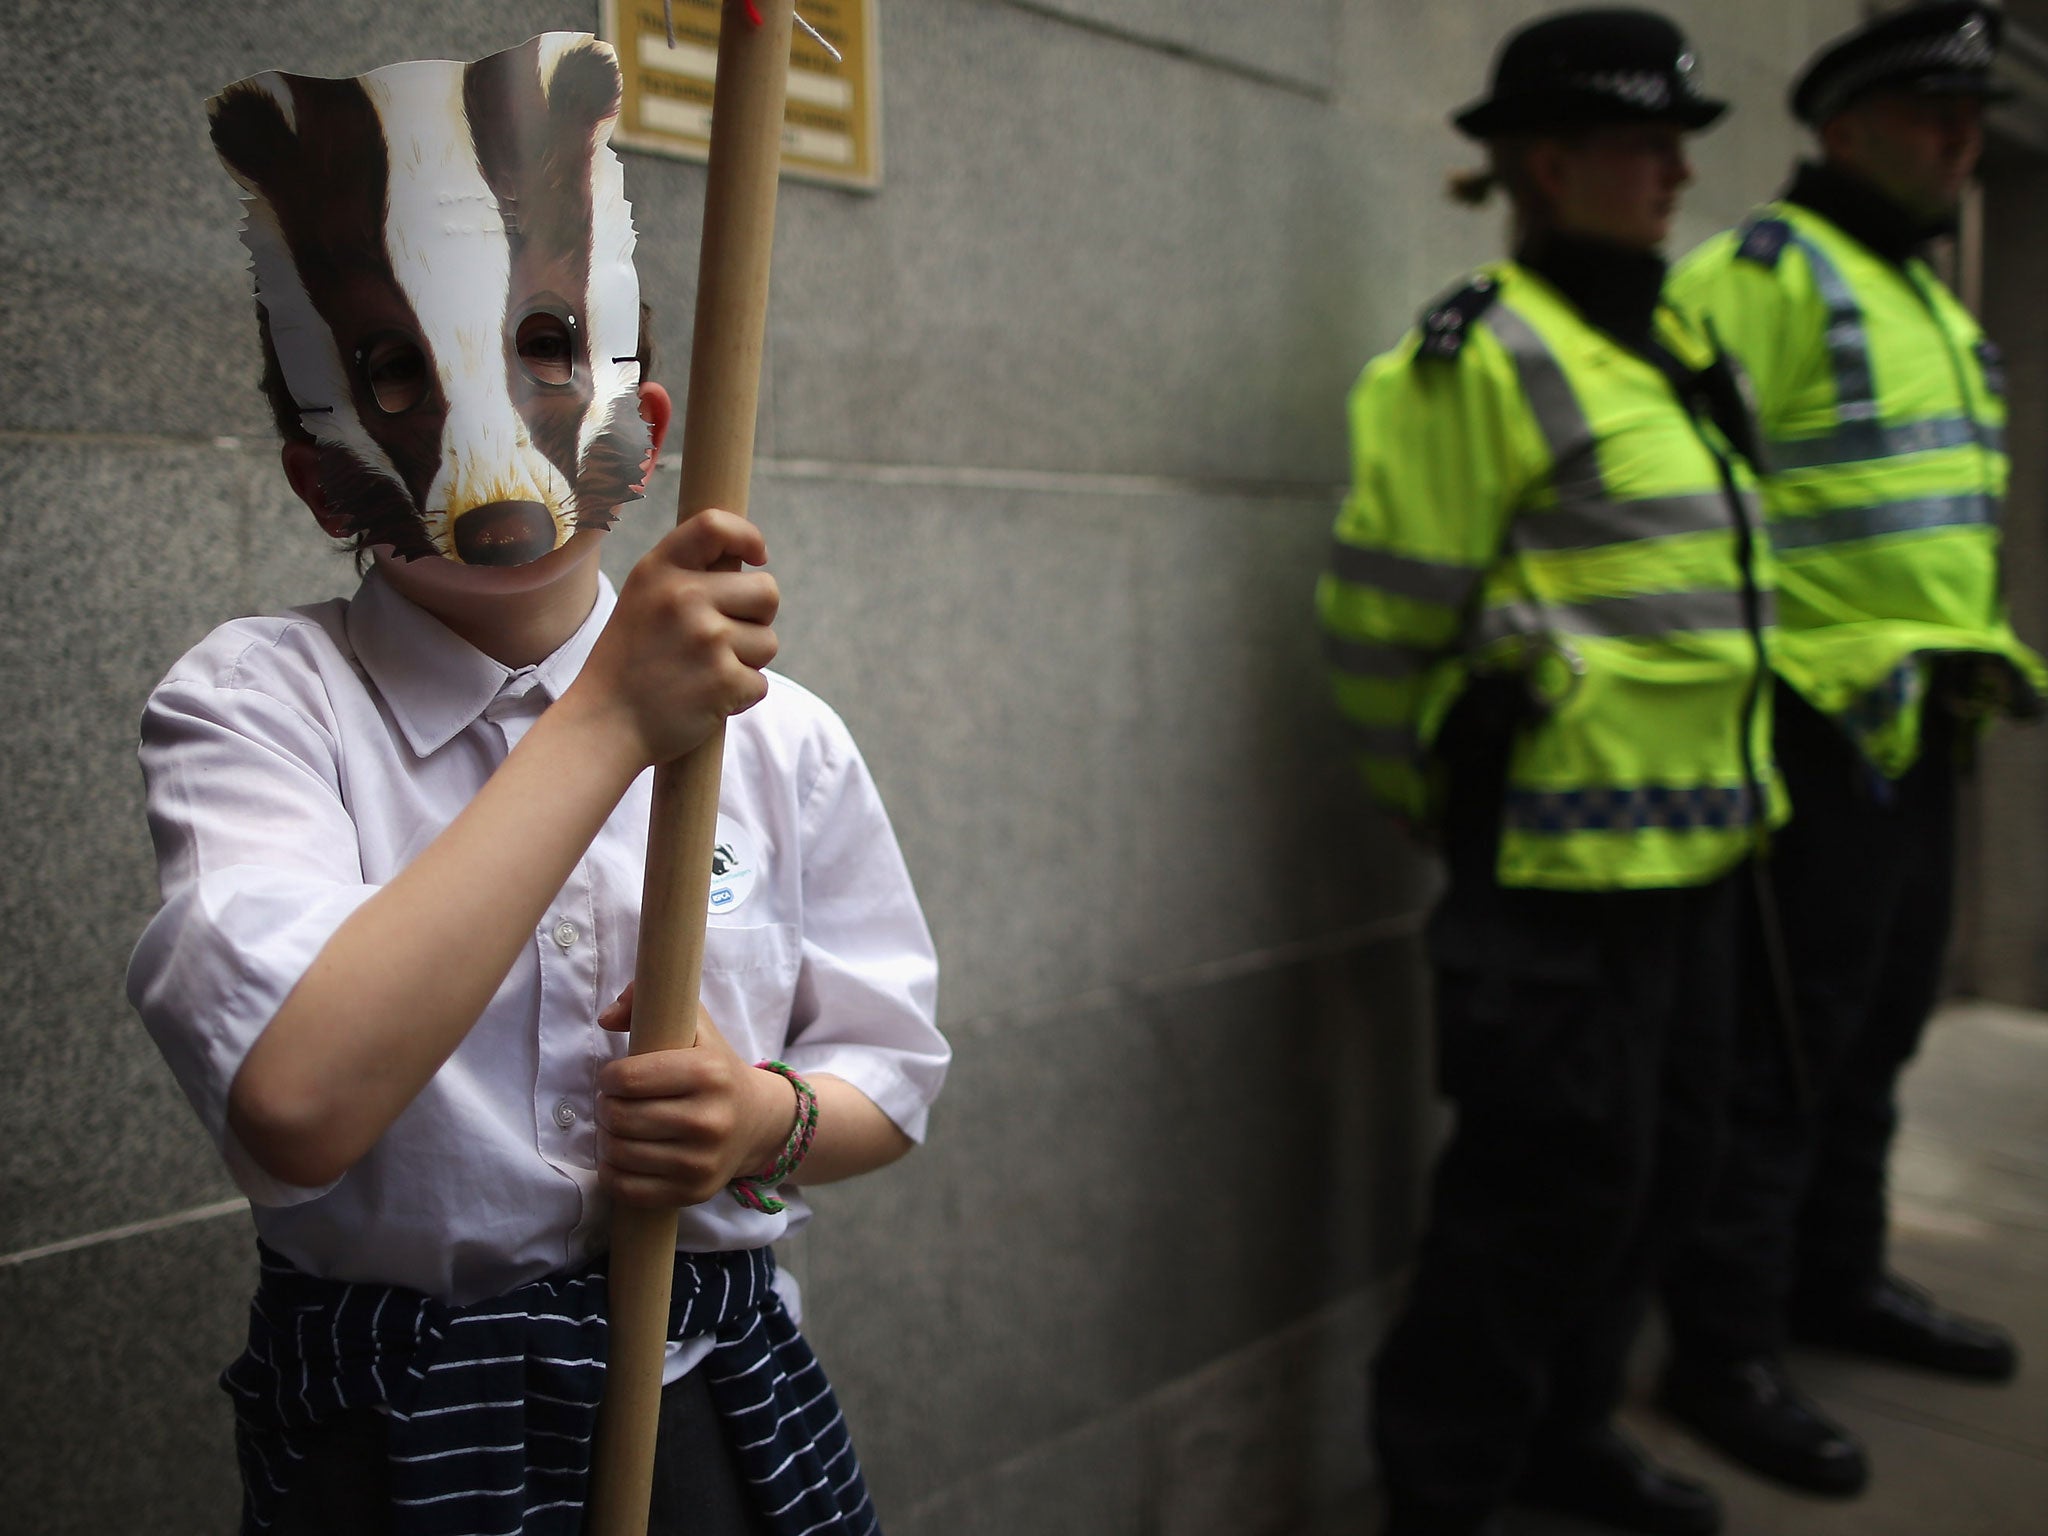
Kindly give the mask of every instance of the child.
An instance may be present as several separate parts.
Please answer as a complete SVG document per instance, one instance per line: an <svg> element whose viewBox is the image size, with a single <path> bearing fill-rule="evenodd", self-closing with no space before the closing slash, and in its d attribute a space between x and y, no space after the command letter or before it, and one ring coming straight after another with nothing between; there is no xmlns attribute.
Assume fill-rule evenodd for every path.
<svg viewBox="0 0 2048 1536"><path fill-rule="evenodd" d="M606 1202L683 1206L651 1528L726 1533L867 1532L876 1521L830 1391L791 1319L796 1294L766 1246L808 1219L802 1195L768 1185L800 1160L805 1184L853 1176L891 1162L920 1138L950 1054L933 1021L936 960L887 819L846 729L819 699L770 673L776 591L758 530L725 512L701 512L661 541L615 594L597 567L602 532L643 486L671 418L667 392L642 378L632 229L607 137L620 89L610 48L582 35L550 34L479 62L398 64L350 81L259 75L211 102L214 143L245 190L270 393L289 481L324 530L368 553L357 596L224 625L178 662L148 700L140 743L164 898L130 965L129 994L253 1206L263 1264L247 1352L223 1377L236 1402L246 1532L576 1532L602 1380ZM729 717L697 1045L626 1058L651 766L689 751Z"/></svg>

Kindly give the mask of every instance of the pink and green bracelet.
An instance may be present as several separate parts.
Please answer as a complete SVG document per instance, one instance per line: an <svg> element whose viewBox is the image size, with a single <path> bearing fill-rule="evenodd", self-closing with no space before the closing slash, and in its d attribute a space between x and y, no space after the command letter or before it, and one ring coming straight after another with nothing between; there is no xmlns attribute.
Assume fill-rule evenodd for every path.
<svg viewBox="0 0 2048 1536"><path fill-rule="evenodd" d="M796 1116L789 1136L772 1169L759 1175L735 1177L727 1186L733 1198L744 1207L768 1214L780 1213L786 1209L786 1203L767 1192L792 1177L807 1155L815 1136L819 1115L817 1096L810 1084L781 1061L766 1060L755 1064L757 1069L773 1072L786 1078L794 1089L797 1101Z"/></svg>

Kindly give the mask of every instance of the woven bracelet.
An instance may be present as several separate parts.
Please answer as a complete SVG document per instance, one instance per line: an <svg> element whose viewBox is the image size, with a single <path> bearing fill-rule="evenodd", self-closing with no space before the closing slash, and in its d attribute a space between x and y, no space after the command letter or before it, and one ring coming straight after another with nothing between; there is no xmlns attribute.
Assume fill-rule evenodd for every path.
<svg viewBox="0 0 2048 1536"><path fill-rule="evenodd" d="M810 1084L787 1065L779 1061L768 1060L756 1063L756 1068L781 1075L791 1083L797 1097L797 1110L790 1134L772 1169L760 1175L735 1177L727 1186L733 1198L744 1207L768 1214L780 1213L786 1209L786 1203L767 1192L792 1177L807 1155L814 1139L819 1116L817 1096Z"/></svg>

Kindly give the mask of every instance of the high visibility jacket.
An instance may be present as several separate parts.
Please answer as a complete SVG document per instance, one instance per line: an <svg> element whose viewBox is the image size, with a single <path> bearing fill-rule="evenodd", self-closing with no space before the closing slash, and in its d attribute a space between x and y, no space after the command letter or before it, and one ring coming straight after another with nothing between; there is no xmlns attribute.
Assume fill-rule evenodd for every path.
<svg viewBox="0 0 2048 1536"><path fill-rule="evenodd" d="M1998 587L1999 513L2007 478L2003 384L1997 356L1975 321L1922 260L1888 261L1811 209L1780 201L1706 243L1675 270L1666 297L1698 318L1743 363L1756 392L1767 473L1763 487L1780 593L1780 634L1773 653L1779 675L1822 713L1839 721L1881 773L1901 775L1916 758L1931 660L1944 654L1979 653L2008 662L2004 677L2024 696L2048 684L2041 662L2010 630Z"/></svg>
<svg viewBox="0 0 2048 1536"><path fill-rule="evenodd" d="M1430 750L1451 707L1475 678L1507 673L1521 680L1535 706L1511 741L1497 876L1504 885L1586 890L1683 886L1712 880L1742 859L1783 805L1768 762L1766 634L1771 607L1762 541L1745 530L1759 514L1749 468L1710 419L1687 408L1659 367L1589 325L1549 282L1525 267L1497 263L1364 372L1350 398L1354 482L1336 522L1334 556L1317 594L1340 706L1354 730L1366 786L1395 812L1425 823L1435 820L1442 776ZM1657 338L1690 369L1712 364L1714 352L1670 310L1658 311Z"/></svg>

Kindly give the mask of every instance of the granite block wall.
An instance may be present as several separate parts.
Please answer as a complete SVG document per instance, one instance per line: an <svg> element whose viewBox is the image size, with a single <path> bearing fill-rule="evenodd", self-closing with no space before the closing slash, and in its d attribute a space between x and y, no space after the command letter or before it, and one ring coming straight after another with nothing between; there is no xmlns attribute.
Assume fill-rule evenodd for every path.
<svg viewBox="0 0 2048 1536"><path fill-rule="evenodd" d="M1360 365L1501 236L1501 218L1445 205L1441 177L1475 159L1442 118L1479 91L1495 39L1541 6L1507 0L1424 6L1372 0L880 0L887 180L875 195L784 185L755 504L785 589L784 668L834 701L864 743L930 910L946 969L941 1008L959 1060L928 1149L894 1171L822 1194L819 1221L788 1257L809 1284L811 1330L847 1401L889 1529L908 1532L1281 1532L1364 1485L1362 1373L1412 1237L1431 1135L1424 988L1414 941L1433 872L1352 794L1323 698L1307 604L1346 467L1341 399ZM549 27L595 25L595 4L528 0L237 4L0 0L10 88L0 94L0 807L4 1159L0 1173L0 1503L48 1533L218 1533L234 1518L227 1408L210 1379L237 1347L251 1259L247 1217L121 995L125 957L156 899L132 746L141 698L174 657L220 619L347 591L353 576L285 492L261 402L235 201L206 144L199 102L219 85L266 66L345 75L401 57L478 55ZM1776 108L1788 63L1852 17L1851 0L1676 5L1739 115L1701 145L1688 244L1773 187L1795 145ZM660 307L671 386L684 381L702 168L627 152L646 292ZM607 554L619 576L669 517L673 462Z"/></svg>
<svg viewBox="0 0 2048 1536"><path fill-rule="evenodd" d="M2048 440L2040 429L2048 417L2048 323L2034 297L2048 250L2048 155L1996 149L1985 167L1984 324L2008 359L2010 481L2003 534L2004 593L2014 627L2036 649L2048 643ZM2038 722L2022 726L2000 724L1987 733L1964 805L1965 875L1960 892L1955 981L1969 994L2036 1008L2048 1005L2048 861L2042 857L2048 822L2041 786L2048 781L2048 733Z"/></svg>

